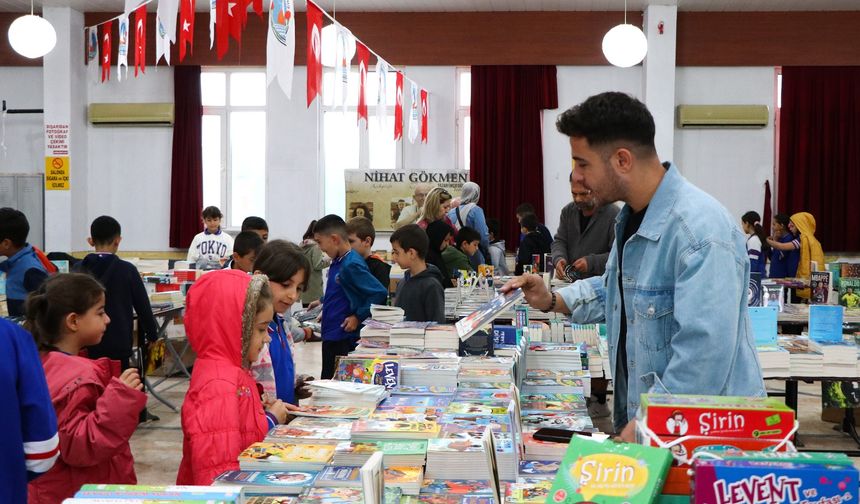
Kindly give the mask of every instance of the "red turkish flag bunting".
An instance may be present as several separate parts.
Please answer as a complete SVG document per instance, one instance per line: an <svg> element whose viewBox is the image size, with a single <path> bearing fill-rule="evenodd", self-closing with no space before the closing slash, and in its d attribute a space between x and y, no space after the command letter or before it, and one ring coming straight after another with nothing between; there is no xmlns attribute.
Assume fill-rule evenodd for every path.
<svg viewBox="0 0 860 504"><path fill-rule="evenodd" d="M315 98L320 95L322 88L322 74L321 55L322 47L321 34L323 18L323 13L316 4L308 0L307 5L307 102L308 108Z"/></svg>
<svg viewBox="0 0 860 504"><path fill-rule="evenodd" d="M102 67L101 78L101 82L105 82L105 80L110 80L111 54L111 49L112 45L111 38L111 34L113 21L112 20L102 24L103 33L102 38L101 65Z"/></svg>
<svg viewBox="0 0 860 504"><path fill-rule="evenodd" d="M403 127L403 74L399 70L396 74L396 100L395 107L394 130L394 139L397 140L402 139Z"/></svg>
<svg viewBox="0 0 860 504"><path fill-rule="evenodd" d="M425 89L421 89L420 92L421 120L421 143L427 143L428 139L428 126L429 100L428 93Z"/></svg>
<svg viewBox="0 0 860 504"><path fill-rule="evenodd" d="M241 48L242 36L242 32L247 22L247 8L252 0L216 0L216 35L217 55L219 60L223 58L229 47L229 41L228 36L234 38Z"/></svg>
<svg viewBox="0 0 860 504"><path fill-rule="evenodd" d="M183 62L186 52L186 42L189 47L189 53L193 53L193 39L195 16L195 0L181 0L179 24L179 52L180 62Z"/></svg>
<svg viewBox="0 0 860 504"><path fill-rule="evenodd" d="M135 77L137 77L139 68L141 73L145 73L146 41L146 4L139 6L134 12L135 26Z"/></svg>
<svg viewBox="0 0 860 504"><path fill-rule="evenodd" d="M368 111L366 97L366 88L367 72L369 63L370 53L367 47L363 43L356 41L356 52L358 61L360 82L357 113L357 118L360 124L362 117L365 121L365 128L368 128Z"/></svg>

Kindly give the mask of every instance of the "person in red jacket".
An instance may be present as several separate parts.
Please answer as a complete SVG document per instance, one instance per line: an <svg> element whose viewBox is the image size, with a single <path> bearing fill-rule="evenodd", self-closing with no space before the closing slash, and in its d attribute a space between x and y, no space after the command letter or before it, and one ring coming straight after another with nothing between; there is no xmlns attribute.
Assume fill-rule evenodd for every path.
<svg viewBox="0 0 860 504"><path fill-rule="evenodd" d="M29 484L28 503L58 503L71 496L85 483L133 484L137 481L129 441L138 423L138 417L146 402L138 371L132 367L119 375L119 362L106 359L91 360L77 356L82 348L99 343L110 320L105 311L105 295L103 287L89 275L73 273L52 276L28 297L26 305L27 316L25 327L30 331L40 348L42 363L58 423L60 456L53 468L40 478Z"/></svg>
<svg viewBox="0 0 860 504"><path fill-rule="evenodd" d="M238 455L253 443L262 441L270 428L286 420L287 410L283 402L277 400L264 412L260 392L248 369L269 339L267 328L273 317L272 293L266 275L250 275L237 270L220 270L202 276L189 291L186 300L185 328L188 339L197 356L190 383L182 409L183 455L176 481L180 485L210 485L217 476L227 470L239 470Z"/></svg>

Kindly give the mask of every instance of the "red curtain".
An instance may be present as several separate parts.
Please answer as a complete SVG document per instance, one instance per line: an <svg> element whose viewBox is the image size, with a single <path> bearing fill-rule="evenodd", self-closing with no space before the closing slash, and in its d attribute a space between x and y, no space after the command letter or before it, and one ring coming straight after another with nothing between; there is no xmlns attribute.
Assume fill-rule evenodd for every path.
<svg viewBox="0 0 860 504"><path fill-rule="evenodd" d="M470 159L471 179L481 187L480 203L488 218L498 218L501 224L501 233L509 249L518 246L520 233L514 213L517 204L531 202L542 222L544 209L542 142L542 110L558 108L556 66L536 66L471 66L471 122Z"/></svg>
<svg viewBox="0 0 860 504"><path fill-rule="evenodd" d="M855 206L860 189L860 67L782 67L782 101L779 130L779 170L778 207L781 212L788 213L807 211L815 217L817 224L816 236L826 251L846 252L860 251L860 215Z"/></svg>
<svg viewBox="0 0 860 504"><path fill-rule="evenodd" d="M174 91L175 119L173 129L171 187L170 235L169 240L170 246L176 248L188 248L195 235L203 228L200 218L203 203L202 172L202 131L201 66L174 66Z"/></svg>

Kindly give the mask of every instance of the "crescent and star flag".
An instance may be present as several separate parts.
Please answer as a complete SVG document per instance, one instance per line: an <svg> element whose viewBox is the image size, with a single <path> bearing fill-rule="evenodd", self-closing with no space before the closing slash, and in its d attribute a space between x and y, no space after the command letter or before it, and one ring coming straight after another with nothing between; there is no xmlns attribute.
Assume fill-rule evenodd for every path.
<svg viewBox="0 0 860 504"><path fill-rule="evenodd" d="M428 124L429 104L429 100L428 93L425 89L421 89L420 92L421 120L421 143L427 143L428 139Z"/></svg>
<svg viewBox="0 0 860 504"><path fill-rule="evenodd" d="M103 32L102 39L101 62L102 71L101 74L101 82L103 82L110 79L111 53L111 33L113 21L111 20L101 25Z"/></svg>
<svg viewBox="0 0 860 504"><path fill-rule="evenodd" d="M146 4L139 6L134 12L135 38L135 77L138 77L138 71L145 74L146 40Z"/></svg>
<svg viewBox="0 0 860 504"><path fill-rule="evenodd" d="M322 89L322 76L321 53L322 48L321 35L323 17L323 13L312 1L308 0L307 5L307 101L308 107L320 93Z"/></svg>
<svg viewBox="0 0 860 504"><path fill-rule="evenodd" d="M177 13L179 6L179 0L158 0L156 15L156 41L155 45L156 55L156 64L163 57L168 65L170 64L170 43L176 43L176 27Z"/></svg>
<svg viewBox="0 0 860 504"><path fill-rule="evenodd" d="M193 53L193 38L195 17L194 4L194 0L180 0L180 18L179 50L180 62L183 62L186 52L186 42L188 46L189 53Z"/></svg>
<svg viewBox="0 0 860 504"><path fill-rule="evenodd" d="M368 111L366 97L366 88L367 72L370 55L368 48L363 43L356 41L356 51L359 67L359 91L357 111L357 120L359 123L363 117L366 130L368 126Z"/></svg>
<svg viewBox="0 0 860 504"><path fill-rule="evenodd" d="M293 0L270 0L269 7L269 30L267 38L267 86L277 78L279 86L287 97L291 98L292 83L294 70L295 48L295 25Z"/></svg>
<svg viewBox="0 0 860 504"><path fill-rule="evenodd" d="M396 74L396 98L395 109L394 132L394 139L398 140L402 139L403 127L403 73L398 71Z"/></svg>
<svg viewBox="0 0 860 504"><path fill-rule="evenodd" d="M414 143L420 132L420 117L419 102L420 98L418 85L411 81L410 82L410 93L411 101L409 121L409 139L410 143Z"/></svg>

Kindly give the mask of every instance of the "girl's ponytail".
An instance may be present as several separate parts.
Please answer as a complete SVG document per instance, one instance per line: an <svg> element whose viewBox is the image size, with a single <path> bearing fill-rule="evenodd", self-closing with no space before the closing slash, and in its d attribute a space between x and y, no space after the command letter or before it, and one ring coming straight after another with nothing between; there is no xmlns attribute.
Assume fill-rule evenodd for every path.
<svg viewBox="0 0 860 504"><path fill-rule="evenodd" d="M763 228L760 215L754 211L749 211L741 217L742 222L749 224L753 229L756 236L760 239L761 245L761 252L763 257L765 257L769 254L770 247L767 241L768 237Z"/></svg>

